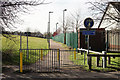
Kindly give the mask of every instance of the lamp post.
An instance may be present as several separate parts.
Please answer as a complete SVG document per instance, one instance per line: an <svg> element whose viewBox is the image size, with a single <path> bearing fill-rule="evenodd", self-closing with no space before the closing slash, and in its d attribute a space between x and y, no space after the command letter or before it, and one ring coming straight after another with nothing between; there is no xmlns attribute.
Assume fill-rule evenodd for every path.
<svg viewBox="0 0 120 80"><path fill-rule="evenodd" d="M50 47L50 14L54 12L50 11L49 13L49 17L48 28L48 37L49 49Z"/></svg>
<svg viewBox="0 0 120 80"><path fill-rule="evenodd" d="M57 27L58 21L56 24L56 33L57 31Z"/></svg>
<svg viewBox="0 0 120 80"><path fill-rule="evenodd" d="M64 44L66 44L66 32L64 28L64 24L65 20L64 22L65 15L65 11L67 11L67 9L64 9L63 12L63 27L64 39Z"/></svg>

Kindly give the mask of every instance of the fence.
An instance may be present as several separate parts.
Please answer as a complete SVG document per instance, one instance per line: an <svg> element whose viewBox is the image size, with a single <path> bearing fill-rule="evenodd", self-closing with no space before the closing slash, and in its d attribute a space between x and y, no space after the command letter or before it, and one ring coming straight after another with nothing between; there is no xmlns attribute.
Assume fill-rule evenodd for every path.
<svg viewBox="0 0 120 80"><path fill-rule="evenodd" d="M107 32L106 38L107 37L106 39L107 45L106 44L107 51L111 51L120 52L120 31L110 31L112 30L108 31Z"/></svg>
<svg viewBox="0 0 120 80"><path fill-rule="evenodd" d="M24 71L28 71L31 70L29 71L42 72L55 72L60 70L60 61L59 54L59 50L55 49L21 49L20 52L20 69L21 67L20 71L22 68L22 66Z"/></svg>
<svg viewBox="0 0 120 80"><path fill-rule="evenodd" d="M101 52L90 51L90 54L88 54L88 50L82 49L75 50L77 49L71 50L67 50L51 49L21 49L20 52L20 72L26 71L41 72L60 72L68 70L80 69L80 67L84 66L84 67L88 66L90 70L91 69L95 68L95 66L99 67L103 66L101 67L105 68L109 65L113 67L115 65L110 63L114 62L114 63L119 66L116 69L120 69L119 64L120 66L119 58L118 61L114 60L113 62L112 59L113 58L120 57L119 53L118 55L108 54L104 52L100 53ZM91 53L95 53L96 54L91 54ZM92 59L95 58L96 60ZM108 64L106 63L108 62ZM108 61L107 60L108 58Z"/></svg>
<svg viewBox="0 0 120 80"><path fill-rule="evenodd" d="M64 34L62 33L58 35L57 35L54 37L51 38L55 41L57 41L63 43L64 43Z"/></svg>
<svg viewBox="0 0 120 80"><path fill-rule="evenodd" d="M82 61L80 57L80 53L77 52L79 51L75 49L73 50L60 50L60 65L61 69L69 69L67 70L71 69L75 69L75 68L80 66L79 60L80 61L81 60Z"/></svg>
<svg viewBox="0 0 120 80"><path fill-rule="evenodd" d="M79 50L83 52L84 52L84 56L86 51L87 53L87 60L89 68L90 69L92 69L92 65L93 67L92 63L92 58L95 57L96 57L96 59L93 63L95 63L96 60L96 65L98 67L100 67L100 64L102 64L101 66L104 68L107 68L107 64L108 65L114 65L110 63L113 61L111 61L112 56L114 58L118 57L120 57L120 54L116 55L117 54L112 55L114 54L108 54L104 51L103 50L101 54L101 52L92 51L90 50L88 54L88 50L84 49L77 49ZM118 63L117 65L120 65L119 61L119 58L118 59L118 61L115 62L115 61L112 62ZM102 62L100 63L100 57L102 57ZM90 54L91 53L93 54ZM84 61L85 63L85 60ZM108 61L108 64L107 63ZM95 66L95 65L94 64L94 66ZM120 68L119 67L119 69L120 69Z"/></svg>
<svg viewBox="0 0 120 80"><path fill-rule="evenodd" d="M26 71L41 72L56 72L65 71L66 69L69 70L73 69L73 70L77 67L78 69L81 65L81 62L83 62L81 59L80 53L77 52L79 51L75 49L73 50L67 50L51 49L21 49L20 52L20 72Z"/></svg>
<svg viewBox="0 0 120 80"><path fill-rule="evenodd" d="M66 45L71 47L72 48L76 48L77 49L78 42L77 38L78 40L77 35L77 33L66 33ZM64 34L62 33L58 35L57 35L54 37L52 39L59 42L64 43Z"/></svg>

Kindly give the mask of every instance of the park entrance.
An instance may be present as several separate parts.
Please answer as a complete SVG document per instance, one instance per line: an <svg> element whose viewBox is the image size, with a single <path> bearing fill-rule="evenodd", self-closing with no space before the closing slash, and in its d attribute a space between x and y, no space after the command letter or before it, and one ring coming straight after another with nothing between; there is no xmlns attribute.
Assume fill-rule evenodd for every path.
<svg viewBox="0 0 120 80"><path fill-rule="evenodd" d="M67 50L51 49L21 49L20 52L20 58L22 54L22 63L19 65L23 65L22 67L23 71L27 71L40 72L59 72L63 70L73 69L77 67L79 67L79 63L76 61L79 61L80 57L79 58L80 52L79 54L77 50Z"/></svg>
<svg viewBox="0 0 120 80"><path fill-rule="evenodd" d="M77 67L81 67L78 65L80 65L80 61L81 59L80 60L81 53L78 53L78 50L74 49L73 51L73 49L69 50L64 50L64 48L62 48L60 44L59 46L55 43L57 42L52 42L52 45L51 43L50 48L53 48L51 49L32 49L28 48L28 32L27 34L27 47L24 49L22 49L22 36L20 36L20 72L26 71L41 72L60 72L60 71L75 69ZM85 54L84 56L84 61L82 61L81 62L84 62L85 65ZM60 49L55 49L55 48L59 48Z"/></svg>

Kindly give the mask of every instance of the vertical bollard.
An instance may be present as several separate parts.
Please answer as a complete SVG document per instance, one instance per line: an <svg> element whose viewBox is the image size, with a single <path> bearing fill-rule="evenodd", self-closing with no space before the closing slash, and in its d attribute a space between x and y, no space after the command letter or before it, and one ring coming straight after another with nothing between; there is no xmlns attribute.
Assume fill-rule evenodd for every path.
<svg viewBox="0 0 120 80"><path fill-rule="evenodd" d="M97 61L97 67L99 67L99 63L100 57L96 57Z"/></svg>
<svg viewBox="0 0 120 80"><path fill-rule="evenodd" d="M107 64L106 65L107 59L107 57L105 56L103 57L102 58L103 64L103 68L106 68ZM101 52L105 55L106 55L106 52L104 51Z"/></svg>
<svg viewBox="0 0 120 80"><path fill-rule="evenodd" d="M74 47L74 58L76 61L76 49Z"/></svg>
<svg viewBox="0 0 120 80"><path fill-rule="evenodd" d="M43 60L43 49L41 49L41 60Z"/></svg>
<svg viewBox="0 0 120 80"><path fill-rule="evenodd" d="M57 59L59 62L59 49L57 49Z"/></svg>
<svg viewBox="0 0 120 80"><path fill-rule="evenodd" d="M90 71L92 68L92 57L90 56L88 56L88 64Z"/></svg>
<svg viewBox="0 0 120 80"><path fill-rule="evenodd" d="M110 64L111 60L109 56L108 59L108 64Z"/></svg>
<svg viewBox="0 0 120 80"><path fill-rule="evenodd" d="M20 52L20 70L21 74L23 71L23 67L22 56L22 52Z"/></svg>
<svg viewBox="0 0 120 80"><path fill-rule="evenodd" d="M85 64L85 50L84 52L84 66Z"/></svg>

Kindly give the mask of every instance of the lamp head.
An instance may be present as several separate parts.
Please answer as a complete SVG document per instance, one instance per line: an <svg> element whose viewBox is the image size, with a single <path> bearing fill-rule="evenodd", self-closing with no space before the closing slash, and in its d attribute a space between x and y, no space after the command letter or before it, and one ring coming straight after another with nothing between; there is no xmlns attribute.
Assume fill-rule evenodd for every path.
<svg viewBox="0 0 120 80"><path fill-rule="evenodd" d="M53 13L51 10L49 13Z"/></svg>
<svg viewBox="0 0 120 80"><path fill-rule="evenodd" d="M64 9L64 11L67 11L67 9Z"/></svg>

